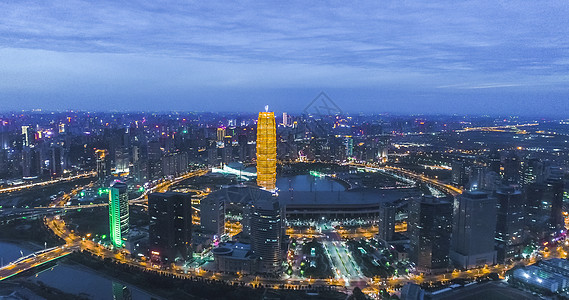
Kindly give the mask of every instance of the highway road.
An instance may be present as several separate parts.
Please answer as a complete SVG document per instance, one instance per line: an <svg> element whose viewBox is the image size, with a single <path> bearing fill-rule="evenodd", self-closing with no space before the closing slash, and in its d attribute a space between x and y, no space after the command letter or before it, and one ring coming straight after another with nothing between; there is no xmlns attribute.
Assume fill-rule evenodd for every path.
<svg viewBox="0 0 569 300"><path fill-rule="evenodd" d="M459 195L463 192L461 189L449 184L442 182L442 181L419 174L406 169L390 166L381 166L373 164L347 163L347 165L363 168L369 171L376 171L389 172L403 175L414 180L424 182L430 184L439 189L453 196Z"/></svg>
<svg viewBox="0 0 569 300"><path fill-rule="evenodd" d="M94 171L90 172L67 177L63 177L51 180L44 181L26 184L8 187L0 188L0 193L8 193L15 192L27 189L35 188L36 187L47 186L64 182L76 180L77 179L94 177L97 173Z"/></svg>

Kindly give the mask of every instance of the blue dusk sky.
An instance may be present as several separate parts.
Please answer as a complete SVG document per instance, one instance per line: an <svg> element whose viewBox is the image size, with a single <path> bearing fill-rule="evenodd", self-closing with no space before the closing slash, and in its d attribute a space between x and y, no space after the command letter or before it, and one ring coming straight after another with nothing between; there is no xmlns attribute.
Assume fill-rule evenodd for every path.
<svg viewBox="0 0 569 300"><path fill-rule="evenodd" d="M345 112L452 114L493 114L555 116L567 117L569 110L569 1L293 1L289 2L193 1L41 1L9 0L0 2L0 111L40 108L54 110L64 109L126 111L200 111L243 112L260 111L267 103L273 111L301 112L314 97L323 91Z"/></svg>

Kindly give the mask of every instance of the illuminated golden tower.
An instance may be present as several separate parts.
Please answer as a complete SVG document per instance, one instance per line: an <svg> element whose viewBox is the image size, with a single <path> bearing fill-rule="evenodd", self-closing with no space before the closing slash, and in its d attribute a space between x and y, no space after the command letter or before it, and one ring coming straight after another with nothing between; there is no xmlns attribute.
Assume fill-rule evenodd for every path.
<svg viewBox="0 0 569 300"><path fill-rule="evenodd" d="M257 158L257 184L262 187L268 190L274 190L276 181L276 132L275 117L273 112L268 112L268 106L265 107L266 112L260 112L258 117L257 128L256 156Z"/></svg>

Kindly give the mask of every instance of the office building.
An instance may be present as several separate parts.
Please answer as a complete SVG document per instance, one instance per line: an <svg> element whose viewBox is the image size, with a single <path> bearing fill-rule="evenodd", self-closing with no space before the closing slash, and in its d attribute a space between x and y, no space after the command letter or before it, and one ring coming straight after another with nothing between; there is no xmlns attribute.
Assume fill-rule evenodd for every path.
<svg viewBox="0 0 569 300"><path fill-rule="evenodd" d="M97 162L96 160L97 166L96 164L97 178L100 180L102 180L107 176L111 174L111 166L107 151L102 149L98 149L94 151L96 156Z"/></svg>
<svg viewBox="0 0 569 300"><path fill-rule="evenodd" d="M288 125L288 116L286 112L283 112L282 117L282 125L285 127L289 126Z"/></svg>
<svg viewBox="0 0 569 300"><path fill-rule="evenodd" d="M153 193L149 195L148 202L148 209L150 217L149 236L149 252L154 259L159 258L160 263L167 264L188 260L191 256L192 217L191 194L187 193L167 192L165 193Z"/></svg>
<svg viewBox="0 0 569 300"><path fill-rule="evenodd" d="M22 151L22 178L27 179L37 178L40 174L41 167L40 154L37 149L28 147L24 147Z"/></svg>
<svg viewBox="0 0 569 300"><path fill-rule="evenodd" d="M478 165L470 167L470 171L469 178L468 182L469 190L474 191L472 190L477 190L482 189L485 185L485 181L484 183L486 172L486 171L485 167Z"/></svg>
<svg viewBox="0 0 569 300"><path fill-rule="evenodd" d="M224 141L224 140L226 129L225 127L220 127L218 128L217 129L217 142L219 142L223 143Z"/></svg>
<svg viewBox="0 0 569 300"><path fill-rule="evenodd" d="M348 158L353 156L354 145L353 142L353 138L349 137L344 138L344 142L345 156Z"/></svg>
<svg viewBox="0 0 569 300"><path fill-rule="evenodd" d="M226 132L226 128L224 127L219 127L221 128L217 128L217 132L216 147L219 148L223 148L225 145L224 140Z"/></svg>
<svg viewBox="0 0 569 300"><path fill-rule="evenodd" d="M564 183L562 177L550 176L546 181L546 188L543 197L543 202L547 203L551 206L550 213L550 228L554 230L559 230L565 228L564 218L562 214L563 212Z"/></svg>
<svg viewBox="0 0 569 300"><path fill-rule="evenodd" d="M35 139L33 129L30 127L32 126L22 126L21 128L22 138L22 142L23 146L30 146L32 143L33 145L34 139Z"/></svg>
<svg viewBox="0 0 569 300"><path fill-rule="evenodd" d="M217 191L209 195L200 201L200 223L202 231L207 234L216 235L223 235L225 232L225 202L221 195L223 188L222 191Z"/></svg>
<svg viewBox="0 0 569 300"><path fill-rule="evenodd" d="M451 258L456 266L464 268L472 268L487 265L492 265L496 263L496 252L494 248L494 241L496 226L496 198L491 197L486 193L479 191L469 191L457 196L455 200L453 221L452 236Z"/></svg>
<svg viewBox="0 0 569 300"><path fill-rule="evenodd" d="M277 197L271 196L260 198L253 202L251 208L251 245L252 251L258 261L258 271L262 273L276 273L280 270L281 264L281 256L282 217L281 210Z"/></svg>
<svg viewBox="0 0 569 300"><path fill-rule="evenodd" d="M379 229L378 238L382 239L386 241L391 241L393 237L395 230L395 216L397 208L394 204L386 202L380 204L379 209L379 214L378 223Z"/></svg>
<svg viewBox="0 0 569 300"><path fill-rule="evenodd" d="M512 188L498 190L496 193L497 205L496 237L495 235L498 262L502 263L506 261L520 256L523 247L524 237L524 228L526 220L524 211L525 211L524 199L521 192Z"/></svg>
<svg viewBox="0 0 569 300"><path fill-rule="evenodd" d="M490 153L487 160L488 171L491 172L495 172L493 173L500 174L501 172L501 156L499 152L495 150L494 150L490 152Z"/></svg>
<svg viewBox="0 0 569 300"><path fill-rule="evenodd" d="M532 183L541 183L544 181L545 167L544 163L540 159L536 158L528 158L522 162L522 178L520 182L522 186L526 186Z"/></svg>
<svg viewBox="0 0 569 300"><path fill-rule="evenodd" d="M256 146L257 154L256 152L257 160L257 184L262 187L268 190L274 190L276 182L276 129L274 113L272 112L260 112L258 117L257 128L257 142Z"/></svg>
<svg viewBox="0 0 569 300"><path fill-rule="evenodd" d="M467 178L466 173L466 169L464 163L460 161L453 161L451 165L452 170L451 171L451 182L454 184L458 186L464 186L466 182Z"/></svg>
<svg viewBox="0 0 569 300"><path fill-rule="evenodd" d="M117 147L115 150L115 171L116 173L120 173L129 172L130 161L129 158L129 151L127 148L123 147Z"/></svg>
<svg viewBox="0 0 569 300"><path fill-rule="evenodd" d="M412 198L409 208L409 216L408 229L410 241L410 260L415 263L418 270L425 272L435 272L444 270L449 267L449 253L452 227L452 203L446 198L438 198L430 196Z"/></svg>
<svg viewBox="0 0 569 300"><path fill-rule="evenodd" d="M522 180L522 167L521 160L515 152L511 151L504 159L502 166L502 176L505 182L509 184L520 184Z"/></svg>
<svg viewBox="0 0 569 300"><path fill-rule="evenodd" d="M159 179L162 175L161 159L163 154L163 150L159 141L149 141L147 147L147 167L146 167L148 179Z"/></svg>
<svg viewBox="0 0 569 300"><path fill-rule="evenodd" d="M62 157L63 153L62 149L63 148L58 145L53 145L50 149L50 157L49 164L51 175L54 177L61 176L63 173L63 166Z"/></svg>
<svg viewBox="0 0 569 300"><path fill-rule="evenodd" d="M109 191L109 214L110 236L112 244L116 247L122 247L129 231L129 217L128 196L127 185L117 181L112 184Z"/></svg>

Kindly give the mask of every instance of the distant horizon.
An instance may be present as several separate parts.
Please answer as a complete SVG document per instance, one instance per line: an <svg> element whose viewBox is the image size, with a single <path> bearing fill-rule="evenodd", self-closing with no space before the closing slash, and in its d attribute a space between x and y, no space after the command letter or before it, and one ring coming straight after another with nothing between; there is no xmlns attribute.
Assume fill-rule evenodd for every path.
<svg viewBox="0 0 569 300"><path fill-rule="evenodd" d="M336 115L345 116L370 116L405 117L423 116L426 117L457 117L480 118L488 117L489 118L511 118L518 117L528 119L562 120L568 120L569 118L566 114L561 113L557 116L553 115L535 115L529 114L525 115L521 114L514 115L500 114L479 114L467 113L463 114L457 113L450 114L440 113L414 113L392 112L383 112L343 111L338 114L312 114L301 111L276 111L269 108L269 112L274 112L277 118L282 117L282 113L286 113L290 116L332 116ZM58 110L40 109L4 110L0 110L0 115L4 114L15 114L28 113L32 114L67 113L98 113L111 114L115 113L122 114L158 114L163 115L171 113L188 114L203 114L230 115L234 114L239 115L245 115L249 114L253 116L264 110L252 111L208 111L186 110L95 110L71 109L62 109Z"/></svg>

